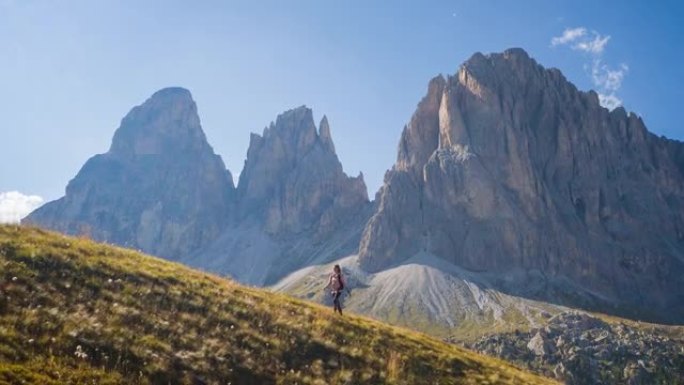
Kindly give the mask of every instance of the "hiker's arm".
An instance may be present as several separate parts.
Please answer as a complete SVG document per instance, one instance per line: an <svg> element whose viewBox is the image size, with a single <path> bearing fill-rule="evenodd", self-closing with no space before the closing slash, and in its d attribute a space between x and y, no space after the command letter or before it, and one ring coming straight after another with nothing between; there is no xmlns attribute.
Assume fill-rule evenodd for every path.
<svg viewBox="0 0 684 385"><path fill-rule="evenodd" d="M326 289L331 286L332 282L332 275L330 275L329 278L328 282L324 289Z"/></svg>

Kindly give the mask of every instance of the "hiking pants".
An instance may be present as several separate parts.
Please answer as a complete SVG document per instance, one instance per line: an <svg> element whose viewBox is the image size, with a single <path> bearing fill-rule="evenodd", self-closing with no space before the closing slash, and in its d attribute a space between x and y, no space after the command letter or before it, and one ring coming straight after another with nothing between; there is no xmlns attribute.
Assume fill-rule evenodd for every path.
<svg viewBox="0 0 684 385"><path fill-rule="evenodd" d="M342 294L342 291L333 291L333 299L334 307L335 309L339 309L341 310L340 298Z"/></svg>

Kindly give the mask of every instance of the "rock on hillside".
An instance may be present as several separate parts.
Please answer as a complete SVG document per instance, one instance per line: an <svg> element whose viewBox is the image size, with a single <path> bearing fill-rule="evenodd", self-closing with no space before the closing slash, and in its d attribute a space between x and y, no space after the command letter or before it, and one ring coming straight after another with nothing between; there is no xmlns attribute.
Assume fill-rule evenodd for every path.
<svg viewBox="0 0 684 385"><path fill-rule="evenodd" d="M215 239L226 224L235 193L231 175L207 141L201 127L196 105L188 91L181 88L168 88L159 91L141 105L134 108L123 119L115 134L109 152L90 158L67 187L65 196L41 207L29 215L23 222L66 233L87 235L95 239L138 249L171 259L177 259Z"/></svg>
<svg viewBox="0 0 684 385"><path fill-rule="evenodd" d="M240 176L236 196L236 211L232 223L218 240L196 255L184 260L188 264L227 274L242 282L260 285L267 284L304 265L323 262L357 252L362 229L370 215L371 206L362 174L354 178L346 175L336 154L327 118L323 117L317 129L313 119L312 110L303 106L282 113L261 135L252 134L244 168Z"/></svg>
<svg viewBox="0 0 684 385"><path fill-rule="evenodd" d="M684 382L684 334L675 339L657 327L644 325L638 328L622 323L613 324L581 313L563 313L550 319L546 327L533 329L528 332L508 333L485 336L475 343L466 345L479 352L500 357L547 376L561 380L572 385L609 384L679 384Z"/></svg>
<svg viewBox="0 0 684 385"><path fill-rule="evenodd" d="M551 302L590 308L621 315L664 322L684 322L684 205L683 144L651 135L640 118L620 108L610 111L600 106L595 92L580 92L556 69L544 69L520 49L511 49L499 54L475 54L452 76L434 78L400 140L397 162L387 174L377 202L378 208L365 229L360 247L361 267L375 273L422 253L434 255L469 271L502 274L515 269L539 273L545 286L556 289L527 293L529 281L505 282L505 291ZM561 297L547 293L569 288Z"/></svg>

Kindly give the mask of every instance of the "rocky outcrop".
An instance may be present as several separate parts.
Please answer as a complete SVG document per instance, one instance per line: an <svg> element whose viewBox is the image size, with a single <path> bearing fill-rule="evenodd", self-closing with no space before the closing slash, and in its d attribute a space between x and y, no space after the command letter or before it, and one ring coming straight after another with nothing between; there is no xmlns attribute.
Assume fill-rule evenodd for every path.
<svg viewBox="0 0 684 385"><path fill-rule="evenodd" d="M324 236L335 230L337 223L344 221L350 214L354 214L368 203L367 191L362 173L357 177L348 177L344 172L335 151L327 118L323 116L318 132L310 109L303 106L280 114L275 122L265 129L262 135L252 134L244 168L238 184L237 197L239 208L237 221L241 222L251 217L263 223L266 233L277 236L295 234L314 229L317 235Z"/></svg>
<svg viewBox="0 0 684 385"><path fill-rule="evenodd" d="M361 232L370 214L371 207L362 173L357 177L349 177L344 172L335 151L328 120L324 116L317 130L311 110L303 106L282 113L261 135L252 134L244 168L240 176L236 196L236 210L234 219L218 240L183 262L229 275L243 282L259 285L269 284L300 267L313 263L321 263L357 252Z"/></svg>
<svg viewBox="0 0 684 385"><path fill-rule="evenodd" d="M71 234L90 236L95 239L138 249L171 259L178 259L212 241L220 234L227 222L235 193L231 175L207 141L201 127L196 105L188 91L181 88L168 88L159 91L141 105L134 108L123 119L115 134L109 152L90 158L67 187L65 196L41 207L29 215L23 222Z"/></svg>
<svg viewBox="0 0 684 385"><path fill-rule="evenodd" d="M655 384L660 383L675 384L684 383L684 341L680 337L671 337L669 330L651 325L631 326L624 323L609 323L582 313L563 313L550 319L546 326L526 332L506 333L487 336L466 346L476 351L511 361L538 373L573 385L606 384Z"/></svg>
<svg viewBox="0 0 684 385"><path fill-rule="evenodd" d="M360 248L361 267L375 273L421 253L432 254L466 270L504 275L512 270L537 271L548 287L566 287L571 291L561 298L545 289L535 294L537 299L665 322L684 322L684 205L683 144L650 135L640 118L620 108L610 111L600 106L595 92L580 92L555 69L544 69L519 48L499 54L475 54L452 76L435 78L402 135L396 164L387 174L377 202L378 208L364 231ZM525 293L527 281L512 284L504 279L508 293ZM574 298L571 292L577 289L585 293Z"/></svg>

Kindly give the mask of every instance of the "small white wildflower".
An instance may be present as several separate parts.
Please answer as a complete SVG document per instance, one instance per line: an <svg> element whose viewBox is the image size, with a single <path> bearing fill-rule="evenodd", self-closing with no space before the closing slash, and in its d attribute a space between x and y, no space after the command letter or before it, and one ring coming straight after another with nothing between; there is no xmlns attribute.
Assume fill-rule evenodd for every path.
<svg viewBox="0 0 684 385"><path fill-rule="evenodd" d="M13 278L12 276L12 281L17 281L18 278L15 276Z"/></svg>
<svg viewBox="0 0 684 385"><path fill-rule="evenodd" d="M81 345L78 345L74 354L77 358L84 359L84 360L87 359L88 355L83 351Z"/></svg>
<svg viewBox="0 0 684 385"><path fill-rule="evenodd" d="M110 283L114 282L113 281L110 277L107 282Z"/></svg>
<svg viewBox="0 0 684 385"><path fill-rule="evenodd" d="M230 328L231 330L234 329L234 325L231 325Z"/></svg>
<svg viewBox="0 0 684 385"><path fill-rule="evenodd" d="M29 344L33 344L34 343L34 339L29 339L28 342Z"/></svg>

